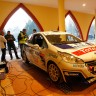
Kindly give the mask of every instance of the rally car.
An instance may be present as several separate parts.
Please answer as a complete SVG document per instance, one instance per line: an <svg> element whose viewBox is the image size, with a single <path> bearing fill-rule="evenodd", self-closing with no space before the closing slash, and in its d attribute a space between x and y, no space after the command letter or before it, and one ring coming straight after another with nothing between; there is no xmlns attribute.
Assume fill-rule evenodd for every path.
<svg viewBox="0 0 96 96"><path fill-rule="evenodd" d="M95 45L90 43L84 42L80 39L76 37L71 34L64 32L55 32L49 31L47 32L39 32L32 34L30 38L26 44L24 45L23 54L23 59L26 63L30 63L33 64L47 72L52 81L57 82L63 81L67 82L67 78L70 77L81 77L85 80L90 83L96 80L96 47Z"/></svg>

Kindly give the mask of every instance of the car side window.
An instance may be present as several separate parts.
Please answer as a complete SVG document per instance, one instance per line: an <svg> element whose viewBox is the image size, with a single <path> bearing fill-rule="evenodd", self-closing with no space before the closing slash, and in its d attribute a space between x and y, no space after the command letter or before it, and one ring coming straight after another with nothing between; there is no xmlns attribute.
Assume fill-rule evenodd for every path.
<svg viewBox="0 0 96 96"><path fill-rule="evenodd" d="M77 42L77 39L75 37L68 35L67 36L67 41L73 42Z"/></svg>
<svg viewBox="0 0 96 96"><path fill-rule="evenodd" d="M47 46L47 44L45 40L42 35L38 34L35 34L32 39L32 42L30 43L34 44L38 44L40 46L38 47L46 48Z"/></svg>

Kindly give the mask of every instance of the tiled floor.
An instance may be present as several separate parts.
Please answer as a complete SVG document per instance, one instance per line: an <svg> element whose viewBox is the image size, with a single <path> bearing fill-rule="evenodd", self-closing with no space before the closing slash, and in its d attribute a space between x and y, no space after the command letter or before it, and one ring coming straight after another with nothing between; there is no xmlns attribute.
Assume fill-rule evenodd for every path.
<svg viewBox="0 0 96 96"><path fill-rule="evenodd" d="M0 85L0 96L96 96L96 82L92 83L94 84L89 85L77 83L73 82L75 83L70 83L71 90L69 90L69 89L65 87L60 89L57 85L52 82L51 81L46 73L38 68L32 65L28 65L24 63L21 59L19 60L10 60L10 59L7 55L7 60L9 60L9 63L7 64L9 69L9 73L6 74L6 78L3 80L1 80Z"/></svg>

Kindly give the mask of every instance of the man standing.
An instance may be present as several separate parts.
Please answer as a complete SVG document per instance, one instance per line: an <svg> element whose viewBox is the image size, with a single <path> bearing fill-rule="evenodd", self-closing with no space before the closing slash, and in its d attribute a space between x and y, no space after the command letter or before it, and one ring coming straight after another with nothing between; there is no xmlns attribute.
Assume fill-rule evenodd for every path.
<svg viewBox="0 0 96 96"><path fill-rule="evenodd" d="M36 33L37 32L36 29L33 29L33 33Z"/></svg>
<svg viewBox="0 0 96 96"><path fill-rule="evenodd" d="M18 56L16 48L14 43L15 39L14 36L9 32L11 31L7 31L7 35L6 33L5 37L7 41L8 50L10 55L11 61L13 59L12 52L12 48L14 51L15 55L17 59L20 59Z"/></svg>
<svg viewBox="0 0 96 96"><path fill-rule="evenodd" d="M23 47L26 42L28 39L28 35L26 33L26 29L24 29L21 31L20 32L18 36L18 42L20 46L21 56L22 58L23 54Z"/></svg>
<svg viewBox="0 0 96 96"><path fill-rule="evenodd" d="M4 32L2 30L0 33L0 46L2 53L1 58L1 62L5 61L6 63L5 55L6 57L6 43L7 41L4 36Z"/></svg>

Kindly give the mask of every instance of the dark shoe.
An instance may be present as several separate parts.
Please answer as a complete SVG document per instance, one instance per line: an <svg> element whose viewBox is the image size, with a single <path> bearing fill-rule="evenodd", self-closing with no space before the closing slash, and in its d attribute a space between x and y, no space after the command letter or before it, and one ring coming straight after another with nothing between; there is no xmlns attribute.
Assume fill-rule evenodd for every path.
<svg viewBox="0 0 96 96"><path fill-rule="evenodd" d="M7 63L9 62L6 60L1 61Z"/></svg>
<svg viewBox="0 0 96 96"><path fill-rule="evenodd" d="M20 59L18 56L17 59Z"/></svg>
<svg viewBox="0 0 96 96"><path fill-rule="evenodd" d="M11 60L13 59L12 57Z"/></svg>

